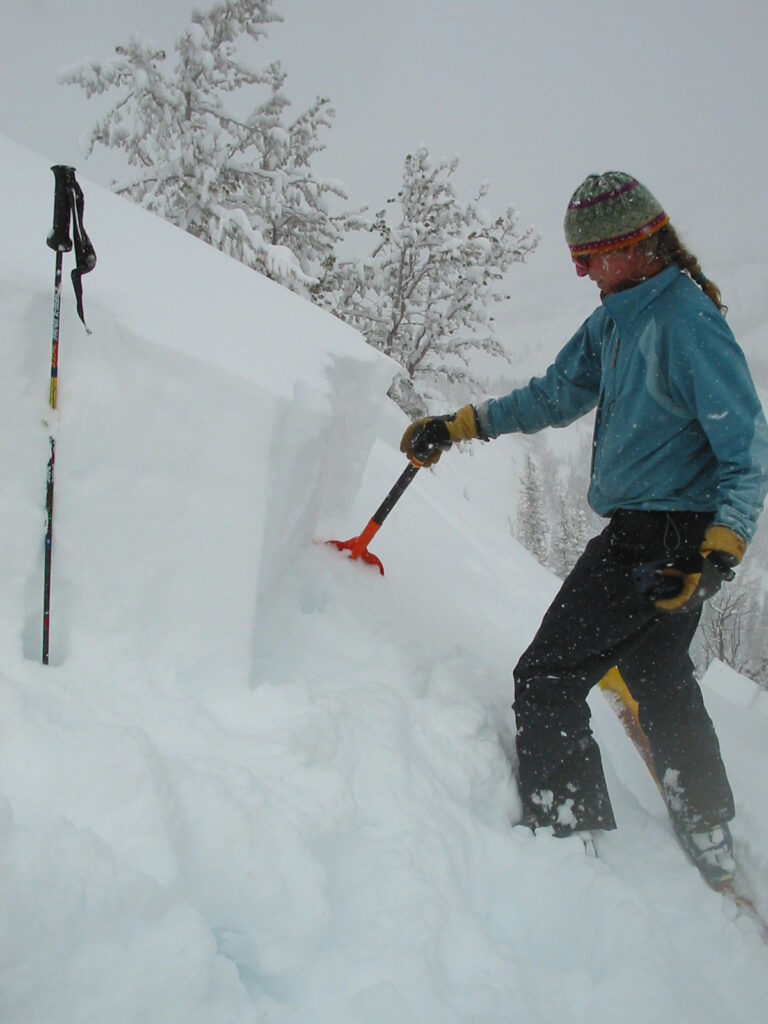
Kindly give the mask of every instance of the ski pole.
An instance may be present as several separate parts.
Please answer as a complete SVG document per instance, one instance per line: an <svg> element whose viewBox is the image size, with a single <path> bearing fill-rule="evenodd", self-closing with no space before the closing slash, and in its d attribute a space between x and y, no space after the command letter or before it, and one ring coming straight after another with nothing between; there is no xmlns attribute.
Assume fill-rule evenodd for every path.
<svg viewBox="0 0 768 1024"><path fill-rule="evenodd" d="M51 167L55 177L53 228L46 241L49 247L56 251L49 395L49 407L54 412L57 408L57 386L63 253L71 251L72 243L69 232L71 215L71 204L68 192L69 183L74 177L74 168L61 165ZM49 441L51 454L47 464L46 487L46 525L44 555L44 574L42 660L43 664L49 664L51 583L52 558L55 451L55 439L53 435L53 417L51 417Z"/></svg>
<svg viewBox="0 0 768 1024"><path fill-rule="evenodd" d="M72 275L78 314L88 332L83 313L81 276L95 267L96 255L83 226L84 197L75 177L75 167L55 164L51 169L55 178L53 226L45 242L56 252L49 396L50 411L55 412L58 406L58 366L63 253L72 251L73 245L69 227L73 227L76 265ZM50 455L47 466L46 489L46 525L44 559L42 663L49 664L51 586L55 453L54 416L50 416Z"/></svg>

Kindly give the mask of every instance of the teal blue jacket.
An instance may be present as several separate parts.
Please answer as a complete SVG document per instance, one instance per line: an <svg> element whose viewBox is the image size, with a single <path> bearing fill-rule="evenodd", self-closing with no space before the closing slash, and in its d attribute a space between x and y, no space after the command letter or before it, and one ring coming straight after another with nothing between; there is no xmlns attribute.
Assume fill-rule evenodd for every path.
<svg viewBox="0 0 768 1024"><path fill-rule="evenodd" d="M479 425L489 438L510 432L532 433L548 426L563 427L597 406L589 503L600 516L611 516L617 509L713 511L715 522L730 528L747 541L752 538L768 487L768 427L744 355L714 304L675 266L632 288L603 298L602 302L561 351L545 375L503 397L486 401L477 407Z"/></svg>

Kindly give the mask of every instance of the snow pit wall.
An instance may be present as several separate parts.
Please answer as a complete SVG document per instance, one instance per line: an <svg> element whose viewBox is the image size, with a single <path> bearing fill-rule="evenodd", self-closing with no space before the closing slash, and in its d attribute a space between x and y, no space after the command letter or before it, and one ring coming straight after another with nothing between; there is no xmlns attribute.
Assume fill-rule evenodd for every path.
<svg viewBox="0 0 768 1024"><path fill-rule="evenodd" d="M9 205L7 230L0 236L0 303L4 322L0 473L24 484L5 493L2 503L4 564L13 568L3 599L4 623L31 661L40 655L44 485L50 433L57 441L51 660L53 664L133 642L132 653L195 673L227 652L233 672L246 672L257 609L303 547L316 538L318 521L343 512L354 497L380 424L395 366L340 321L181 231L77 175L86 197L85 225L99 257L95 270L84 278L85 313L93 334L88 337L76 316L69 276L74 257L64 256L58 414L53 418L47 407L55 255L44 243L52 221L54 181L49 162L0 138L1 173L14 203ZM136 608L143 610L138 637L126 638L123 625L136 621ZM149 551L163 551L162 560L149 561Z"/></svg>

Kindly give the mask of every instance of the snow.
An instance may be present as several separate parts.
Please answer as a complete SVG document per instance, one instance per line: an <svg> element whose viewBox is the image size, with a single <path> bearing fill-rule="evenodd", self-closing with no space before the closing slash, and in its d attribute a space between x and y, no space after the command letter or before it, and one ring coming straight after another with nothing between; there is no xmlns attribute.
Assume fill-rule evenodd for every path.
<svg viewBox="0 0 768 1024"><path fill-rule="evenodd" d="M90 338L76 317L67 273L63 292L58 415L47 410L54 255L44 244L52 213L53 177L44 161L0 139L0 167L9 201L0 246L0 423L0 906L0 1019L6 1024L101 1022L328 1024L503 1024L519 1020L558 1024L755 1024L764 1020L768 986L766 952L755 926L704 885L677 848L655 788L605 700L593 694L593 717L620 828L599 840L597 860L586 857L580 842L512 828L520 809L509 758L513 745L511 671L558 585L514 540L507 525L517 481L515 438L445 456L434 471L421 471L371 545L386 567L385 577L317 541L359 533L404 466L397 444L406 420L384 397L395 368L343 325L295 296L80 177L98 265L83 281ZM736 853L764 913L768 911L767 695L717 664L704 682L737 797ZM57 437L51 665L40 662L45 477L50 431Z"/></svg>

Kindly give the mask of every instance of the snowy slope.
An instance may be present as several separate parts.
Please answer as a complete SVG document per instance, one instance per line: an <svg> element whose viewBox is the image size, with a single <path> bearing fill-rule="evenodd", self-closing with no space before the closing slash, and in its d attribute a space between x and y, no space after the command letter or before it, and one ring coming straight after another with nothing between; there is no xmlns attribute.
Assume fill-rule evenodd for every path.
<svg viewBox="0 0 768 1024"><path fill-rule="evenodd" d="M763 1022L768 994L767 953L754 927L703 885L678 852L654 788L604 702L595 694L593 712L621 828L601 841L599 861L585 858L579 842L513 830L518 803L508 757L512 742L511 669L556 588L556 581L513 541L507 522L516 475L513 439L443 458L436 470L421 472L372 545L388 570L384 579L315 540L358 533L404 466L396 446L405 420L383 397L393 368L341 324L191 239L82 180L99 265L85 281L89 338L76 319L68 285L62 304L59 416L46 414L53 256L43 243L50 224L53 177L43 161L0 141L0 174L13 201L0 243L0 437L2 584L0 595L0 1017L4 1024L96 1022L332 1024L506 1024L511 1021L688 1024ZM716 666L706 688L736 789L738 851L764 909L768 910L768 798L764 790L768 709L750 683ZM50 431L57 444L52 665L39 665L44 481Z"/></svg>

